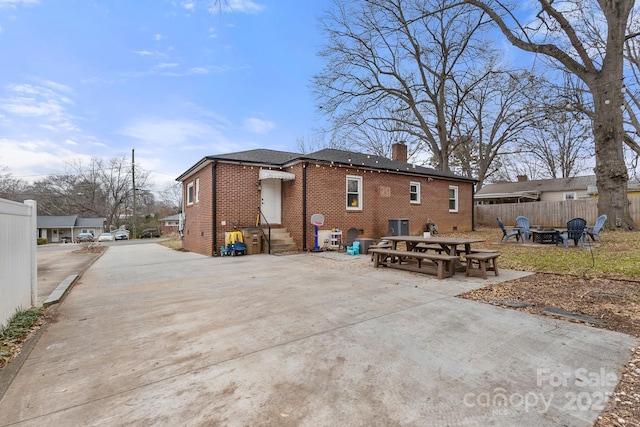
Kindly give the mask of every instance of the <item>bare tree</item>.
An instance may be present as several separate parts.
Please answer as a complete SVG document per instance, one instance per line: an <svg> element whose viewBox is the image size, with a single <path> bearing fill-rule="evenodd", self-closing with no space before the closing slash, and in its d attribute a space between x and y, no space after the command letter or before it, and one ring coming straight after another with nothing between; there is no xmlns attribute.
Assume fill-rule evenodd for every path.
<svg viewBox="0 0 640 427"><path fill-rule="evenodd" d="M325 16L322 22L329 41L320 54L327 62L323 72L314 77L314 89L321 104L321 110L332 119L335 127L351 130L357 129L363 134L372 135L372 131L393 133L402 132L409 136L406 140L410 152L417 153L423 150L430 154L434 167L444 171L449 171L449 159L457 144L455 124L462 115L461 100L476 83L484 77L475 72L484 60L491 61L491 49L476 37L483 27L483 15L472 8L447 9L448 0L336 0L336 8ZM374 145L374 150L387 151L387 147ZM423 16L426 9L440 11Z"/></svg>
<svg viewBox="0 0 640 427"><path fill-rule="evenodd" d="M13 177L7 166L0 166L0 198L16 201L20 201L24 199L25 192L28 184L24 181Z"/></svg>
<svg viewBox="0 0 640 427"><path fill-rule="evenodd" d="M529 138L522 142L522 149L527 152L545 172L545 174L553 178L565 178L577 175L583 171L587 160L593 157L590 129L586 122L588 119L582 118L571 111L559 111L534 124Z"/></svg>
<svg viewBox="0 0 640 427"><path fill-rule="evenodd" d="M462 102L464 112L463 119L456 123L459 139L452 161L458 164L463 174L467 176L475 176L478 180L477 189L481 189L486 179L490 179L499 170L498 157L506 154L521 151L518 142L530 123L547 114L547 108L543 106L546 95L542 89L545 82L528 72L524 71L492 71L487 73L485 78L479 81Z"/></svg>
<svg viewBox="0 0 640 427"><path fill-rule="evenodd" d="M531 18L531 22L523 22L511 11L514 6L497 0L464 0L461 4L472 5L485 12L497 25L500 30L513 45L528 52L545 55L579 78L588 88L593 104L593 131L596 163L595 171L599 196L598 209L601 214L607 214L611 223L624 229L635 230L639 229L630 215L627 193L628 174L624 157L623 142L625 135L622 110L623 100L623 55L625 42L637 34L627 34L628 22L635 0L537 0L538 12ZM606 27L606 44L602 47L594 40L593 29Z"/></svg>
<svg viewBox="0 0 640 427"><path fill-rule="evenodd" d="M182 203L183 199L182 190L182 183L177 182L168 185L159 193L161 202L175 213L182 212Z"/></svg>

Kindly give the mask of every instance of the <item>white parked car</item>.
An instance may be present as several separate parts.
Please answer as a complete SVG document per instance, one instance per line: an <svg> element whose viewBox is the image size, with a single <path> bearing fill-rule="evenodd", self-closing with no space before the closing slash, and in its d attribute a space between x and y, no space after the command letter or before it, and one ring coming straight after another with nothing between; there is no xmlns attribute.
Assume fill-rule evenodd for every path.
<svg viewBox="0 0 640 427"><path fill-rule="evenodd" d="M98 242L111 241L113 241L114 240L114 236L110 233L101 233L98 237Z"/></svg>

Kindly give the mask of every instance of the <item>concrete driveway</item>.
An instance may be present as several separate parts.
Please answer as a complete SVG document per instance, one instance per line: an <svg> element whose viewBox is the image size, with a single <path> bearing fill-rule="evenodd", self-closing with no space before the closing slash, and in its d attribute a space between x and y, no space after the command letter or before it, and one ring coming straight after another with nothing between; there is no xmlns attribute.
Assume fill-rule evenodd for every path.
<svg viewBox="0 0 640 427"><path fill-rule="evenodd" d="M455 298L456 294L523 275L502 269L500 277L486 280L459 275L440 281L430 276L371 266L367 256L352 257L335 253L282 256L261 255L213 258L170 250L158 245L113 246L86 271L57 311L57 318L40 338L0 402L0 426L82 425L87 426L133 425L227 425L236 426L281 425L332 426L340 425L501 426L590 426L604 406L605 397L614 390L622 367L637 341L630 336Z"/></svg>

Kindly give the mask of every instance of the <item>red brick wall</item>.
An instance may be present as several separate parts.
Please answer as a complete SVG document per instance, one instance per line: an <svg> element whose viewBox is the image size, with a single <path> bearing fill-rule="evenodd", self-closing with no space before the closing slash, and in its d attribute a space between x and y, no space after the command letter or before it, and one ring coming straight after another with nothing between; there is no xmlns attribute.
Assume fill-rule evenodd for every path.
<svg viewBox="0 0 640 427"><path fill-rule="evenodd" d="M307 169L307 216L303 219L303 163L284 170L296 174L296 180L282 181L282 226L288 229L299 249L303 249L303 222L306 226L306 249L314 248L314 227L309 223L312 213L324 214L325 224L322 229L339 228L345 233L351 226L363 230L362 237L383 237L388 229L388 220L395 218L409 218L411 235L420 235L427 220L432 218L441 232L468 231L472 229L472 183L440 179L429 180L421 177L380 172L365 171L357 168L310 164ZM260 203L260 193L257 188L259 168L232 164L219 163L217 167L217 253L224 242L224 233L242 227L255 225ZM185 207L186 216L183 247L187 250L208 255L213 255L212 230L212 187L211 174L212 166L208 165L183 183L185 195L188 183L200 178L199 202ZM346 206L346 175L360 176L363 180L363 211L347 211ZM449 185L458 186L458 213L449 213ZM409 182L419 182L421 193L419 205L410 203Z"/></svg>
<svg viewBox="0 0 640 427"><path fill-rule="evenodd" d="M255 225L260 201L260 196L257 188L259 168L234 164L218 163L217 168L217 208L215 253L219 252L219 247L224 244L224 234L237 228ZM212 202L213 198L212 179L212 165L210 164L192 176L183 183L183 193L186 199L186 191L188 183L195 182L196 178L200 178L199 202L187 206L185 198L185 221L183 246L186 250L212 256L214 252L213 231Z"/></svg>
<svg viewBox="0 0 640 427"><path fill-rule="evenodd" d="M310 164L307 171L307 223L313 213L322 213L326 219L322 229L338 228L342 230L344 239L348 229L352 227L363 230L362 237L380 238L388 232L389 218L409 219L410 235L421 235L428 219L433 219L441 232L468 231L472 229L472 218L471 183L448 180L434 179L430 181L426 178L343 167L336 167ZM346 210L346 175L362 177L363 195L361 211ZM458 213L449 212L449 185L458 186ZM420 204L410 204L409 182L420 182ZM307 248L312 248L314 244L314 228L309 224L307 232ZM286 225L296 242L302 242L302 229L294 232L294 228ZM287 210L289 203L300 203L296 200L291 202L287 197L282 200ZM301 177L296 179L298 185L302 182Z"/></svg>

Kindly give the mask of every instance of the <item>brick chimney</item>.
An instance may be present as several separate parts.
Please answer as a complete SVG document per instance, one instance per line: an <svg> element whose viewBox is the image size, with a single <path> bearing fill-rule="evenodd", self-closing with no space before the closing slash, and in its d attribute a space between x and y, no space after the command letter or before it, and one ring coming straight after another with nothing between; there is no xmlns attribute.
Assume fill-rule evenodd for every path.
<svg viewBox="0 0 640 427"><path fill-rule="evenodd" d="M517 178L518 182L524 182L528 181L528 176L526 175L517 175Z"/></svg>
<svg viewBox="0 0 640 427"><path fill-rule="evenodd" d="M407 163L407 147L404 142L397 142L392 145L392 160L395 160Z"/></svg>

